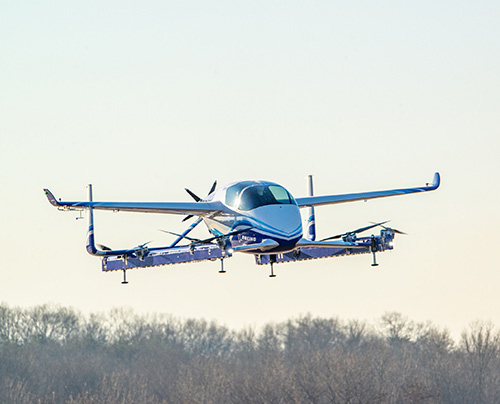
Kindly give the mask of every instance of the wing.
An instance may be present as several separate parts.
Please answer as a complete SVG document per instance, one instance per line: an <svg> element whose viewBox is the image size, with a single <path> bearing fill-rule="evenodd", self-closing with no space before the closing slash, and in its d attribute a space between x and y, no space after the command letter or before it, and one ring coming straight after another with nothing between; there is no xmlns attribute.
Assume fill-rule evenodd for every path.
<svg viewBox="0 0 500 404"><path fill-rule="evenodd" d="M438 172L434 174L433 182L423 187L397 189L349 194L321 196L313 196L300 198L296 198L296 201L299 207L313 206L317 206L342 203L354 201L364 200L394 196L403 195L420 192L432 191L438 188L440 184L440 176Z"/></svg>
<svg viewBox="0 0 500 404"><path fill-rule="evenodd" d="M49 201L53 206L64 209L73 209L92 208L96 210L105 210L131 212L176 214L183 215L209 216L215 212L219 212L224 210L223 204L217 201L211 202L68 202L58 201L48 189L44 189L45 193Z"/></svg>

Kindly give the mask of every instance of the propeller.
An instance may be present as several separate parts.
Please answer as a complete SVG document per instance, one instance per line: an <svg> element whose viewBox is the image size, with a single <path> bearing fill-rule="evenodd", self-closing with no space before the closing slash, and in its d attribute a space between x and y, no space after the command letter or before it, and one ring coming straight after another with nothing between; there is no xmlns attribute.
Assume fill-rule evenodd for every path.
<svg viewBox="0 0 500 404"><path fill-rule="evenodd" d="M151 243L153 241L149 241L147 242L137 246L136 248L143 248L147 245Z"/></svg>
<svg viewBox="0 0 500 404"><path fill-rule="evenodd" d="M99 249L103 251L113 251L113 249L105 245L101 244L96 244ZM136 247L132 248L131 250L137 249L138 250L144 249L145 248L147 244L151 243L153 241L148 241L148 242L141 244Z"/></svg>
<svg viewBox="0 0 500 404"><path fill-rule="evenodd" d="M197 202L199 202L203 199L201 198L193 192L187 188L185 188L186 192ZM214 182L207 195L207 196L214 192L216 188L217 184L217 181L214 181ZM189 215L185 217L184 217L182 221L183 222L188 220L194 216L195 215Z"/></svg>
<svg viewBox="0 0 500 404"><path fill-rule="evenodd" d="M216 236L214 236L210 238L198 241L197 244L206 244L211 242L212 241L217 240L221 240L227 237L236 235L247 231L253 228L253 226L249 226L251 227L246 227L242 229L238 230L232 231L228 233Z"/></svg>
<svg viewBox="0 0 500 404"><path fill-rule="evenodd" d="M384 226L381 224L379 224L380 226L386 230L391 230L395 232L397 234L406 235L409 233L406 233L397 229L392 228ZM384 223L386 223L385 221Z"/></svg>
<svg viewBox="0 0 500 404"><path fill-rule="evenodd" d="M149 254L149 249L145 246L150 243L152 242L150 241L137 246L134 250L134 254L142 261L144 261L145 257Z"/></svg>
<svg viewBox="0 0 500 404"><path fill-rule="evenodd" d="M326 241L340 238L355 234L360 233L362 232L378 226L381 226L386 228L382 225L390 221L383 221L385 222L375 223L371 225L356 229L357 230L347 232L323 239L320 241Z"/></svg>
<svg viewBox="0 0 500 404"><path fill-rule="evenodd" d="M244 232L249 230L253 228L254 227L245 227L245 228L229 232L229 233L224 234L216 236L215 236L205 239L192 238L185 235L184 236L180 234L173 232L165 230L160 229L160 231L180 237L184 238L190 241L191 241L191 245L200 244L207 244L215 240L220 240L230 236L233 236Z"/></svg>

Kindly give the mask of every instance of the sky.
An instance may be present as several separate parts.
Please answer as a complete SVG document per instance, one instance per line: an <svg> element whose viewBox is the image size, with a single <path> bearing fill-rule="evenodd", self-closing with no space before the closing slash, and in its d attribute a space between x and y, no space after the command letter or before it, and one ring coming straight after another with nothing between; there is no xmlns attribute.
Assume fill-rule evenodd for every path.
<svg viewBox="0 0 500 404"><path fill-rule="evenodd" d="M500 259L496 242L500 221L500 25L500 3L493 1L350 1L56 1L45 2L3 2L0 6L0 180L2 187L0 248L1 260L0 303L24 307L48 303L72 307L86 313L127 306L139 313L168 313L181 318L205 318L233 328L252 327L305 315L374 321L390 310L400 312L415 321L430 321L457 336L472 321L483 318L500 326ZM218 274L219 263L201 263L128 271L129 285L121 285L121 273L101 273L100 260L85 253L86 222L75 213L61 213L49 205L41 189L48 188L64 200L85 200L87 183L93 183L95 201L191 201L184 187L204 196L215 179L220 184L246 179L266 179L282 184L296 197L306 195L306 177L313 174L316 195L368 191L425 185L438 170L443 182L436 192L316 208L317 234L321 238L367 225L371 221L391 220L391 225L409 234L397 237L394 251L378 255L379 267L372 269L370 255L276 265L277 278L268 278L268 268L256 266L252 255L237 255L226 262L227 274ZM152 246L168 245L174 239L158 229L180 232L185 228L180 216L96 212L96 241L117 248L128 248L152 240ZM194 236L209 234L199 225Z"/></svg>

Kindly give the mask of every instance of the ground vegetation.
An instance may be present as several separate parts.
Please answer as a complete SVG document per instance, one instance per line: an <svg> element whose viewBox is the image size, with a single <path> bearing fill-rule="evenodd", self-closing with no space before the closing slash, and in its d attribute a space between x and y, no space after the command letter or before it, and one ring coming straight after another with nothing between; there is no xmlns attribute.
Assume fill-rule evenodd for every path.
<svg viewBox="0 0 500 404"><path fill-rule="evenodd" d="M109 404L254 403L369 404L423 403L484 404L500 402L500 335L491 323L478 321L468 326L458 341L451 339L449 332L430 323L417 323L396 312L387 313L371 325L360 321L317 317L306 315L285 322L268 324L260 329L233 330L213 322L197 319L182 320L166 315L138 315L127 309L116 309L108 313L85 315L70 308L48 305L26 308L11 307L3 303L0 307L0 404Z"/></svg>

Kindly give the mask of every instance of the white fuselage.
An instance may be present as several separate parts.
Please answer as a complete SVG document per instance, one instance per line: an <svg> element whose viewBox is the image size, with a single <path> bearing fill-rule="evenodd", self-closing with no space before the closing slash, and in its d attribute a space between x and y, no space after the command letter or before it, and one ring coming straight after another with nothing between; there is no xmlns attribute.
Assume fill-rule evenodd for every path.
<svg viewBox="0 0 500 404"><path fill-rule="evenodd" d="M217 213L205 218L204 221L210 232L216 236L227 234L242 228L248 228L248 230L231 237L230 241L234 247L249 245L271 240L278 244L270 252L285 252L293 250L296 244L302 237L302 220L299 209L293 198L284 188L273 183L258 181L246 181L229 185L214 194L209 196L209 200L218 200L224 204L224 211ZM233 194L228 194L234 188L241 189ZM278 196L278 200L272 197L271 191ZM271 190L266 200L266 191ZM249 250L249 254L257 251Z"/></svg>

